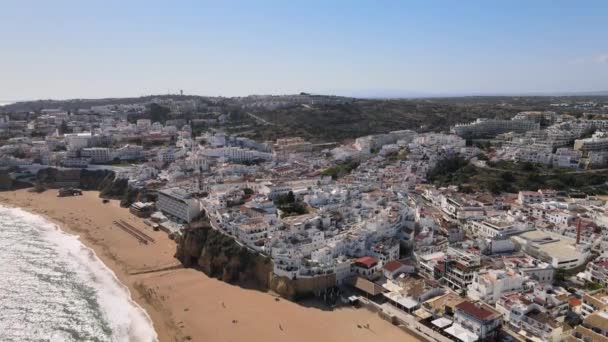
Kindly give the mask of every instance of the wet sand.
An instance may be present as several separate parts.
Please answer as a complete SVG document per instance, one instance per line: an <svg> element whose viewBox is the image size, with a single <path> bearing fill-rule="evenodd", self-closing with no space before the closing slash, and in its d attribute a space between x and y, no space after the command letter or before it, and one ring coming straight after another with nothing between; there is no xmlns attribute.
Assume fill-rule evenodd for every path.
<svg viewBox="0 0 608 342"><path fill-rule="evenodd" d="M0 203L43 215L56 222L67 232L79 235L84 244L93 249L100 258L130 290L134 300L148 312L161 341L314 341L417 341L417 338L381 319L375 314L363 309L344 308L329 311L276 298L270 294L254 290L245 289L210 278L196 270L179 268L179 262L174 258L175 244L165 233L154 231L126 209L120 208L117 200L104 205L96 192L84 192L83 196L57 198L57 190L49 190L41 194L31 193L26 190L0 193ZM124 220L154 238L156 243L145 245L112 223L117 220Z"/></svg>

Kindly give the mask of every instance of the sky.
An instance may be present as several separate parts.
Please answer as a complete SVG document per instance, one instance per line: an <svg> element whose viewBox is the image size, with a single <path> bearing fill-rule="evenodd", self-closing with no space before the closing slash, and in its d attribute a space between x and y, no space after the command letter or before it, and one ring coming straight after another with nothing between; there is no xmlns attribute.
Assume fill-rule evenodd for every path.
<svg viewBox="0 0 608 342"><path fill-rule="evenodd" d="M405 96L608 91L608 1L558 0L453 1L329 0L237 1L73 0L1 0L0 5L0 101L46 99L121 97L173 93L218 96L241 96L251 94L287 94L303 92L361 96Z"/></svg>

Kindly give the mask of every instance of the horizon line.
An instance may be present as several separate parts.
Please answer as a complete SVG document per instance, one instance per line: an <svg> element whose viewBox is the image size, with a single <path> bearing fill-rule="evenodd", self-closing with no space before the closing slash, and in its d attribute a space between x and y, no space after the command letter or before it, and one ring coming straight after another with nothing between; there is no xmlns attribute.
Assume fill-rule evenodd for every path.
<svg viewBox="0 0 608 342"><path fill-rule="evenodd" d="M177 94L179 93L165 94L144 94L136 96L114 96L92 97L52 98L19 99L17 100L0 99L0 106L26 102L47 101L52 101L99 100L122 99L152 97L173 96L219 98L239 98L253 96L286 96L299 95L303 93L313 96L331 96L361 99L406 99L439 98L478 97L511 97L515 96L546 97L554 96L561 97L592 96L608 96L608 90L590 90L588 91L549 91L527 92L474 92L452 93L435 93L413 92L403 91L403 95L381 95L382 91L376 95L372 94L366 95L348 95L347 91L334 93L328 92L312 92L304 91L297 93L293 93L273 94L253 93L246 95L235 95L231 96L225 95ZM392 92L397 93L402 92L397 90L387 90L383 92L389 93ZM357 91L352 91L352 93L357 93Z"/></svg>

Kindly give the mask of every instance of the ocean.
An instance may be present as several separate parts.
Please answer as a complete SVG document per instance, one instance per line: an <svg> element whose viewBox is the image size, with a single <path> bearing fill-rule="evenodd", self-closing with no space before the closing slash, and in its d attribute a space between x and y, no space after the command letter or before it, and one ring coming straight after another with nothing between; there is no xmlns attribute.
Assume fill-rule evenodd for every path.
<svg viewBox="0 0 608 342"><path fill-rule="evenodd" d="M111 270L105 266L92 250L81 243L77 236L65 233L54 224L41 217L19 209L0 206L0 341L158 341L157 336L150 319L146 312L132 300L128 288L121 284Z"/></svg>

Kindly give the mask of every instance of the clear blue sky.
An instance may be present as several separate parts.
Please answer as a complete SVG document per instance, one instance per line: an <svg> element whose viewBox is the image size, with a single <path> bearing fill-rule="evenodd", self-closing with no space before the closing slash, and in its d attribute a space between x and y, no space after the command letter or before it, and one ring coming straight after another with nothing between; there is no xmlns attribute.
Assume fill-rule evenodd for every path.
<svg viewBox="0 0 608 342"><path fill-rule="evenodd" d="M338 1L294 0L272 1L189 1L3 0L0 5L0 100L120 96L166 93L182 89L188 94L213 95L279 94L303 91L357 95L507 93L608 90L608 1L509 0L499 1Z"/></svg>

